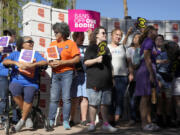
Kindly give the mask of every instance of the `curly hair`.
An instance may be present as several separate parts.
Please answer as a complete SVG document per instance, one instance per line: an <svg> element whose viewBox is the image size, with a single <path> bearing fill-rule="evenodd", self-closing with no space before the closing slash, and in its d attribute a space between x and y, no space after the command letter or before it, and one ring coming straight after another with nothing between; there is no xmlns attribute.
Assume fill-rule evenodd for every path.
<svg viewBox="0 0 180 135"><path fill-rule="evenodd" d="M61 22L63 23L57 23L53 25L53 30L58 32L61 33L63 38L66 39L69 37L70 33L69 27L67 23Z"/></svg>
<svg viewBox="0 0 180 135"><path fill-rule="evenodd" d="M143 33L140 37L139 40L139 41L140 46L143 42L145 38L147 38L149 31L153 30L157 30L151 25L150 25L146 27Z"/></svg>
<svg viewBox="0 0 180 135"><path fill-rule="evenodd" d="M100 26L98 27L91 33L90 38L90 45L92 45L96 44L97 40L96 35L99 33L100 29L104 29L106 33L106 29L104 27Z"/></svg>

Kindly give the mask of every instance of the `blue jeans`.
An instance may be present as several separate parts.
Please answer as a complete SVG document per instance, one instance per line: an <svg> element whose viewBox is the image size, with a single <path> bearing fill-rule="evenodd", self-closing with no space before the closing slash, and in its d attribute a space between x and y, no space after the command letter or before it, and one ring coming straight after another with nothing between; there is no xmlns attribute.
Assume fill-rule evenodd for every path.
<svg viewBox="0 0 180 135"><path fill-rule="evenodd" d="M0 115L2 115L3 114L5 110L7 97L8 87L8 80L6 76L0 76Z"/></svg>
<svg viewBox="0 0 180 135"><path fill-rule="evenodd" d="M121 115L123 114L124 104L124 95L127 87L128 81L128 77L126 76L116 76L114 77L115 85L115 91L113 92L116 92L112 95L114 95L113 99L115 100L115 115Z"/></svg>
<svg viewBox="0 0 180 135"><path fill-rule="evenodd" d="M52 79L52 83L50 93L50 97L49 114L49 120L50 120L54 121L55 119L56 112L59 104L60 98L60 93L62 89L63 110L63 121L69 121L70 112L71 106L71 101L70 92L72 81L73 75L73 71L65 71L67 72L59 73L53 73Z"/></svg>

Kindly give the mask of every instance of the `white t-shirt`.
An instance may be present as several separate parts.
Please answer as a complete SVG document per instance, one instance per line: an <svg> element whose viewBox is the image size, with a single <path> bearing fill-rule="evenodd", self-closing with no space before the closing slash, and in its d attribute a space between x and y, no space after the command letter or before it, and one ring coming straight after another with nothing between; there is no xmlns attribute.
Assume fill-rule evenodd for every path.
<svg viewBox="0 0 180 135"><path fill-rule="evenodd" d="M109 44L108 47L110 50L112 57L113 74L114 75L127 76L128 74L128 70L126 58L127 56L125 49L126 48L122 46L124 45L120 45L116 47L111 47L113 46Z"/></svg>
<svg viewBox="0 0 180 135"><path fill-rule="evenodd" d="M127 48L127 58L131 58L131 61L133 61L133 57L135 52L135 48L134 47L131 47Z"/></svg>

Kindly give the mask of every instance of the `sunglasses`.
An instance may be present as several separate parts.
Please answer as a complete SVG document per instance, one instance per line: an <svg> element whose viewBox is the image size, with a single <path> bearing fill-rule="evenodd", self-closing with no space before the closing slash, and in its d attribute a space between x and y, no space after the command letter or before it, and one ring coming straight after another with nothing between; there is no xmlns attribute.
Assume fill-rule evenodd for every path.
<svg viewBox="0 0 180 135"><path fill-rule="evenodd" d="M55 30L54 34L56 35L60 32L56 32Z"/></svg>
<svg viewBox="0 0 180 135"><path fill-rule="evenodd" d="M28 40L23 43L28 43L33 44L35 42L32 40Z"/></svg>

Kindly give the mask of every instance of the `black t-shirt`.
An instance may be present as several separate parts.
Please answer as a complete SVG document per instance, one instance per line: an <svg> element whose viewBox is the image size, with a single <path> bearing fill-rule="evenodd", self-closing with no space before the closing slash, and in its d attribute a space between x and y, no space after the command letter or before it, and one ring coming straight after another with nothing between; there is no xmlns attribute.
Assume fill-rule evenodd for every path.
<svg viewBox="0 0 180 135"><path fill-rule="evenodd" d="M173 60L170 61L170 71L174 73L174 76L177 77L175 78L180 77L180 69L179 71L180 67L180 51L177 51L174 55Z"/></svg>
<svg viewBox="0 0 180 135"><path fill-rule="evenodd" d="M96 90L107 89L112 87L112 71L111 58L112 60L111 54L108 48L108 47L105 48L106 52L103 56L103 60L102 63L97 63L91 66L89 66L86 68L87 76L87 88L91 88ZM85 56L84 61L96 58L98 57L98 49L99 51L98 45L89 45L85 53Z"/></svg>

